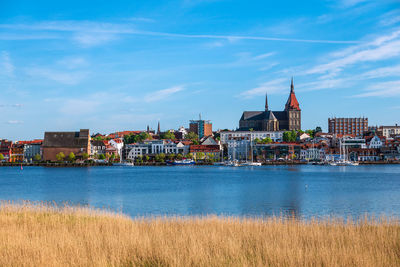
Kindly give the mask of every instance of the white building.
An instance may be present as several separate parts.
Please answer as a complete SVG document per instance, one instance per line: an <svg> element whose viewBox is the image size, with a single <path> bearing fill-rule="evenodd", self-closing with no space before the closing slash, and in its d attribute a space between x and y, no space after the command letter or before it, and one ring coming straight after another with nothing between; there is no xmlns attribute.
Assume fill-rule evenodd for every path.
<svg viewBox="0 0 400 267"><path fill-rule="evenodd" d="M228 159L231 160L250 160L251 148L251 144L250 140L228 140L227 143L227 149Z"/></svg>
<svg viewBox="0 0 400 267"><path fill-rule="evenodd" d="M178 130L178 132L182 133L182 137L184 140L185 137L188 133L187 129L185 127L181 126Z"/></svg>
<svg viewBox="0 0 400 267"><path fill-rule="evenodd" d="M162 153L167 154L180 154L185 155L189 153L189 146L184 145L182 142L174 143L176 142L161 140L149 140L144 142L135 144L130 144L125 146L124 151L125 149L125 158L133 160L138 157L150 154L154 155Z"/></svg>
<svg viewBox="0 0 400 267"><path fill-rule="evenodd" d="M228 140L249 140L253 141L257 138L261 140L267 138L267 137L271 138L273 142L277 142L282 141L284 131L222 131L221 133L220 131L220 136L221 144L227 144Z"/></svg>
<svg viewBox="0 0 400 267"><path fill-rule="evenodd" d="M398 126L397 124L394 126L381 126L379 127L381 131L382 129L382 135L386 137L387 138L389 138L396 135L400 135L400 126Z"/></svg>
<svg viewBox="0 0 400 267"><path fill-rule="evenodd" d="M369 144L369 148L381 148L383 146L383 142L382 141L378 136L374 136L370 141Z"/></svg>
<svg viewBox="0 0 400 267"><path fill-rule="evenodd" d="M325 160L326 158L325 148L309 148L307 149L301 149L300 152L300 159L313 160Z"/></svg>
<svg viewBox="0 0 400 267"><path fill-rule="evenodd" d="M117 150L118 155L122 156L122 151L124 144L122 138L116 138L111 140L110 139L109 144Z"/></svg>

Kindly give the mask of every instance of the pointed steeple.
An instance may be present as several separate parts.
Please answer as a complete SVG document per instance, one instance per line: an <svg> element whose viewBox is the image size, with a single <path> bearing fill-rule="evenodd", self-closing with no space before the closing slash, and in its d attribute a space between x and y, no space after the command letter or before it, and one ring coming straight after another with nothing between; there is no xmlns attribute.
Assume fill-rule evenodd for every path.
<svg viewBox="0 0 400 267"><path fill-rule="evenodd" d="M285 106L285 110L293 109L298 110L300 110L299 103L296 98L294 90L293 78L292 76L291 84L291 88L289 97Z"/></svg>
<svg viewBox="0 0 400 267"><path fill-rule="evenodd" d="M160 128L160 121L158 121L157 134L159 135L161 133Z"/></svg>
<svg viewBox="0 0 400 267"><path fill-rule="evenodd" d="M291 84L291 91L289 92L294 93L294 86L293 81L293 77L292 75Z"/></svg>
<svg viewBox="0 0 400 267"><path fill-rule="evenodd" d="M268 101L267 94L266 92L265 99L265 111L268 111L269 110L268 105Z"/></svg>

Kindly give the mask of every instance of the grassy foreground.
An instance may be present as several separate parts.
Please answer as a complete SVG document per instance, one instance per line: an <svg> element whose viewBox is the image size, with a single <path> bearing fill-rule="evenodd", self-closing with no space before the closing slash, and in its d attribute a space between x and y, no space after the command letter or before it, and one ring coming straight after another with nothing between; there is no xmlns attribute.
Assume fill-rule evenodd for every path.
<svg viewBox="0 0 400 267"><path fill-rule="evenodd" d="M265 220L214 217L198 218L161 218L133 220L123 215L91 210L86 208L57 207L39 204L28 203L19 205L2 203L0 207L0 266L400 266L400 225L398 221L371 221L365 220L354 223L345 223L333 220L304 222L293 219L274 218Z"/></svg>

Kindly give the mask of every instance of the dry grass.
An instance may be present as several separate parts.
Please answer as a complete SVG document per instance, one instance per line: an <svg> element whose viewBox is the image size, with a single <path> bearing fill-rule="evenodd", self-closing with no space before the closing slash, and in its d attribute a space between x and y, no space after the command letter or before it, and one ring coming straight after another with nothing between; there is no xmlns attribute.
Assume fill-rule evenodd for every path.
<svg viewBox="0 0 400 267"><path fill-rule="evenodd" d="M31 203L19 204L3 203L0 208L0 266L400 266L400 225L398 221L375 221L365 220L354 223L344 223L338 220L312 221L307 222L290 219L275 218L264 220L214 217L198 218L161 218L133 220L123 215L96 211L84 208L57 207Z"/></svg>

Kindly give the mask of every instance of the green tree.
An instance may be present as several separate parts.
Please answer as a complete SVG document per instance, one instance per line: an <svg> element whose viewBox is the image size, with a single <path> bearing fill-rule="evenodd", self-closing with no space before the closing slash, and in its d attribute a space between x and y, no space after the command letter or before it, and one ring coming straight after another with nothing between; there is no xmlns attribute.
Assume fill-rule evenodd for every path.
<svg viewBox="0 0 400 267"><path fill-rule="evenodd" d="M322 132L322 128L319 126L317 126L314 131L316 132L314 133Z"/></svg>
<svg viewBox="0 0 400 267"><path fill-rule="evenodd" d="M147 155L145 155L144 158L147 163L150 159L151 158Z"/></svg>
<svg viewBox="0 0 400 267"><path fill-rule="evenodd" d="M115 154L112 154L110 157L111 161L114 161L116 158Z"/></svg>
<svg viewBox="0 0 400 267"><path fill-rule="evenodd" d="M167 131L169 132L164 132L166 133L162 134L161 139L167 139L174 140L175 138L175 137L174 133Z"/></svg>
<svg viewBox="0 0 400 267"><path fill-rule="evenodd" d="M193 159L193 154L192 153L188 153L185 157L189 159Z"/></svg>
<svg viewBox="0 0 400 267"><path fill-rule="evenodd" d="M41 159L42 159L40 154L36 154L34 157L34 161L41 161Z"/></svg>
<svg viewBox="0 0 400 267"><path fill-rule="evenodd" d="M269 137L267 137L263 139L262 138L261 143L266 144L272 143L272 139Z"/></svg>
<svg viewBox="0 0 400 267"><path fill-rule="evenodd" d="M196 155L196 159L204 159L205 158L205 154L202 152L198 152Z"/></svg>
<svg viewBox="0 0 400 267"><path fill-rule="evenodd" d="M163 153L159 153L161 154L157 154L155 157L155 160L158 162L164 162L165 160L166 155Z"/></svg>
<svg viewBox="0 0 400 267"><path fill-rule="evenodd" d="M99 154L98 157L98 159L103 160L107 159L105 158L107 157L103 154Z"/></svg>
<svg viewBox="0 0 400 267"><path fill-rule="evenodd" d="M75 159L75 154L73 152L69 152L71 153L68 155L68 161L73 162Z"/></svg>
<svg viewBox="0 0 400 267"><path fill-rule="evenodd" d="M4 159L4 155L0 153L0 161L3 161Z"/></svg>
<svg viewBox="0 0 400 267"><path fill-rule="evenodd" d="M175 156L176 158L175 154L171 153L172 154L168 154L168 159L170 160L174 160Z"/></svg>
<svg viewBox="0 0 400 267"><path fill-rule="evenodd" d="M179 155L178 153L176 157L178 160L182 160L183 159L183 155L179 153Z"/></svg>
<svg viewBox="0 0 400 267"><path fill-rule="evenodd" d="M83 159L86 160L89 158L89 154L87 153L83 153L82 156Z"/></svg>
<svg viewBox="0 0 400 267"><path fill-rule="evenodd" d="M255 144L257 144L261 143L261 140L259 138L255 138L254 141Z"/></svg>
<svg viewBox="0 0 400 267"><path fill-rule="evenodd" d="M312 138L313 138L315 133L314 130L306 130L305 133L306 133Z"/></svg>
<svg viewBox="0 0 400 267"><path fill-rule="evenodd" d="M62 152L58 152L60 153L56 154L56 159L59 161L63 161L65 158L65 154Z"/></svg>
<svg viewBox="0 0 400 267"><path fill-rule="evenodd" d="M186 134L185 138L188 140L191 140L192 142L196 142L194 141L198 142L199 138L197 134L193 132L188 132L190 133Z"/></svg>
<svg viewBox="0 0 400 267"><path fill-rule="evenodd" d="M144 156L140 155L136 158L136 162L141 163L143 162L143 157Z"/></svg>

